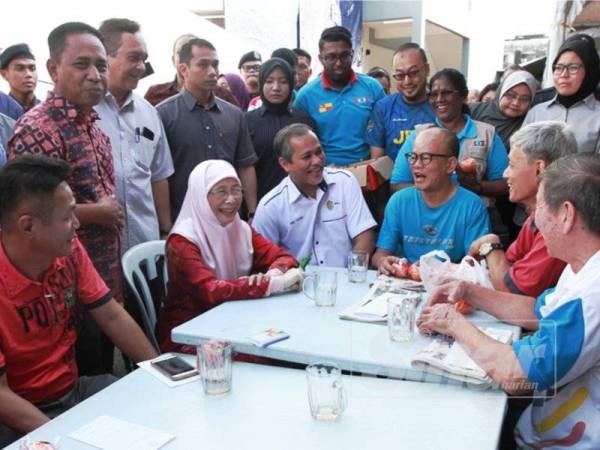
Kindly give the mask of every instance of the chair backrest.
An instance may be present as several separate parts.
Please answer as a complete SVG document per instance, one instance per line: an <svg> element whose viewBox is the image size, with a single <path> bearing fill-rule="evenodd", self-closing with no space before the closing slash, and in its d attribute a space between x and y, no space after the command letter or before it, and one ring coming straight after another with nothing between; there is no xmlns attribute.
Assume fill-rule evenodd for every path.
<svg viewBox="0 0 600 450"><path fill-rule="evenodd" d="M162 277L161 288L166 292L168 276L165 254L165 240L156 240L143 243L130 248L122 257L122 266L125 279L136 300L145 333L150 341L158 351L159 349L155 334L155 327L157 319L156 310L161 305L152 296L149 281Z"/></svg>

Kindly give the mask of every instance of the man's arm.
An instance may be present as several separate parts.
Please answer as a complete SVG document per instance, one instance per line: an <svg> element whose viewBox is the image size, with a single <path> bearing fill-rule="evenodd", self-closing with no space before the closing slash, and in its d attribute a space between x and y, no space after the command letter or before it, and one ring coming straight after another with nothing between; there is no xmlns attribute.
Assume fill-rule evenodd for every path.
<svg viewBox="0 0 600 450"><path fill-rule="evenodd" d="M127 355L135 362L143 361L157 356L157 353L140 328L127 312L113 299L99 307L91 309L90 313L96 321L101 329L120 350Z"/></svg>
<svg viewBox="0 0 600 450"><path fill-rule="evenodd" d="M114 227L117 231L121 230L124 224L124 215L123 210L118 200L113 196L104 196L95 203L77 203L75 213L78 219L81 224L96 224L105 226L110 228Z"/></svg>
<svg viewBox="0 0 600 450"><path fill-rule="evenodd" d="M451 305L436 305L432 307L425 307L418 320L419 328L423 331L433 331L453 337L467 352L472 359L507 393L517 395L532 391L532 386L520 365L512 346L497 341L482 333Z"/></svg>
<svg viewBox="0 0 600 450"><path fill-rule="evenodd" d="M364 231L356 236L352 239L353 245L353 251L361 251L371 255L374 249L375 233L373 229L369 229Z"/></svg>
<svg viewBox="0 0 600 450"><path fill-rule="evenodd" d="M453 304L461 300L465 300L474 306L483 310L502 321L516 325L529 330L536 330L538 327L538 319L534 312L536 299L531 297L509 293L501 292L463 281L455 280L442 285L432 294L427 305L434 305L438 303L448 303Z"/></svg>
<svg viewBox="0 0 600 450"><path fill-rule="evenodd" d="M393 270L391 265L400 261L400 258L396 256L391 252L385 249L381 248L377 248L372 258L372 266L376 267L379 271L381 273L385 275L392 275Z"/></svg>
<svg viewBox="0 0 600 450"><path fill-rule="evenodd" d="M50 420L45 414L34 405L13 392L8 385L6 374L3 374L0 378L0 423L23 434L27 433L37 428Z"/></svg>
<svg viewBox="0 0 600 450"><path fill-rule="evenodd" d="M253 165L238 168L238 173L242 186L244 190L244 199L249 212L254 213L257 207L257 182L255 169Z"/></svg>
<svg viewBox="0 0 600 450"><path fill-rule="evenodd" d="M172 227L172 223L170 207L169 185L167 179L159 180L152 183L152 187L153 197L158 219L161 237L169 232Z"/></svg>
<svg viewBox="0 0 600 450"><path fill-rule="evenodd" d="M385 150L384 148L373 145L371 145L370 148L371 159L373 159L381 157L385 155Z"/></svg>
<svg viewBox="0 0 600 450"><path fill-rule="evenodd" d="M487 264L490 277L492 284L496 290L504 292L511 292L511 291L504 281L505 274L508 272L510 266L504 251L501 249L496 249L488 254L485 259ZM471 245L469 251L469 255L478 258L479 256L479 248L485 243L501 243L499 237L494 234L488 234L474 241Z"/></svg>

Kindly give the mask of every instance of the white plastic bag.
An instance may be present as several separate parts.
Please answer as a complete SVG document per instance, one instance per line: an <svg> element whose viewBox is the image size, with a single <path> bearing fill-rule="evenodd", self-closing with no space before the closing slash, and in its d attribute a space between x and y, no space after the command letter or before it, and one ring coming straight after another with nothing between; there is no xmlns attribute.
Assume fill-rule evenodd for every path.
<svg viewBox="0 0 600 450"><path fill-rule="evenodd" d="M449 256L443 251L435 250L420 257L420 274L427 293L431 295L435 289L449 279L458 279L474 283L489 288L493 288L485 262L480 262L470 256L465 256L459 264L452 263Z"/></svg>

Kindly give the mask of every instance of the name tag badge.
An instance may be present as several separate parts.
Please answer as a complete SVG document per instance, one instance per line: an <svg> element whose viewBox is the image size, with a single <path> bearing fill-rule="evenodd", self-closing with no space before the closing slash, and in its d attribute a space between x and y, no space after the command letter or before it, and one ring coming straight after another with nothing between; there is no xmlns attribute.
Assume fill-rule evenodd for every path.
<svg viewBox="0 0 600 450"><path fill-rule="evenodd" d="M324 113L333 109L333 104L330 102L326 103L324 103L319 105L318 109L319 113Z"/></svg>

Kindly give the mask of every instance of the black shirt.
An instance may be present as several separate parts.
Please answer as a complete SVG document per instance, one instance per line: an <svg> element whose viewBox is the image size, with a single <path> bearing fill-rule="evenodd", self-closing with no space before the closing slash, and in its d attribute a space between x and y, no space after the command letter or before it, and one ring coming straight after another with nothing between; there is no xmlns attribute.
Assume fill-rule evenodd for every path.
<svg viewBox="0 0 600 450"><path fill-rule="evenodd" d="M278 131L287 126L294 123L302 123L307 125L316 131L316 127L312 118L303 110L294 109L290 107L286 111L278 112L271 110L267 110L263 105L260 108L246 113L246 117L254 149L258 157L258 161L255 166L257 178L257 202L267 193L281 182L287 174L280 165L278 161L279 157L276 152L273 145L274 138Z"/></svg>

